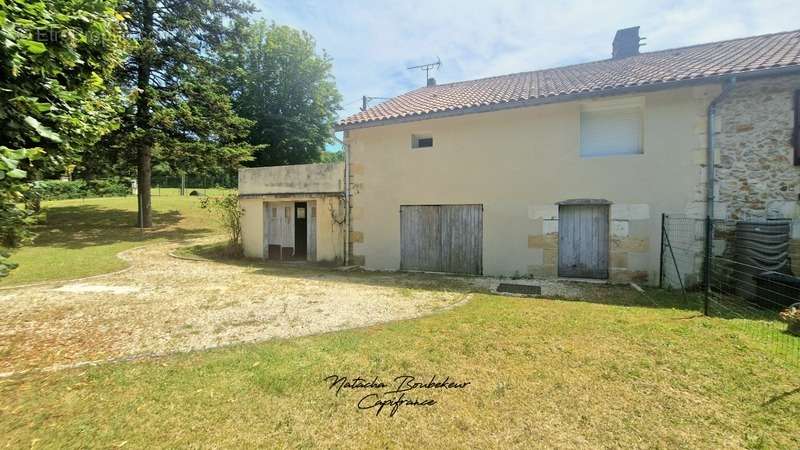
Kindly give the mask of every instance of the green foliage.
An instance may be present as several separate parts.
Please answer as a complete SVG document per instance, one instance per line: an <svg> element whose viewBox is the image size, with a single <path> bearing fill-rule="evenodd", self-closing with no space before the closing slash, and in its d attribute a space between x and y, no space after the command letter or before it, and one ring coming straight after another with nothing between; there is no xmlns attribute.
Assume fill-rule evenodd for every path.
<svg viewBox="0 0 800 450"><path fill-rule="evenodd" d="M244 211L239 204L238 192L233 192L220 197L205 197L201 199L201 208L209 210L214 215L228 235L228 247L226 252L226 256L235 257L241 256L242 252L241 231L241 219L244 215Z"/></svg>
<svg viewBox="0 0 800 450"><path fill-rule="evenodd" d="M112 1L50 0L0 0L0 121L3 125L0 129L0 240L6 248L19 245L31 237L27 227L33 222L32 213L17 206L29 189L30 180L45 174L62 173L66 166L80 157L81 150L115 127L118 93L104 82L121 61L124 47L120 32L120 22ZM10 266L5 259L0 259L0 276L5 276Z"/></svg>
<svg viewBox="0 0 800 450"><path fill-rule="evenodd" d="M324 151L320 153L319 163L335 163L344 161L344 151L336 152L332 152Z"/></svg>
<svg viewBox="0 0 800 450"><path fill-rule="evenodd" d="M122 126L93 149L93 157L80 168L80 173L104 176L108 174L133 175L143 148L152 150L152 165L170 173L198 173L218 175L238 166L253 155L253 147L245 142L252 122L235 114L230 96L222 80L229 77L228 69L220 64L221 54L237 47L248 16L255 9L248 2L237 0L194 1L142 0L123 0L120 7L127 18L126 22L129 36L137 41L124 70L118 73L118 83L127 89L126 108L122 116Z"/></svg>
<svg viewBox="0 0 800 450"><path fill-rule="evenodd" d="M34 220L32 212L16 206L24 200L28 185L22 182L28 174L19 168L20 161L26 160L30 161L39 158L42 150L38 148L26 149L12 149L0 145L0 277L6 276L10 270L17 266L8 260L8 248L14 247L30 239L31 235L28 226L32 224Z"/></svg>
<svg viewBox="0 0 800 450"><path fill-rule="evenodd" d="M35 182L29 194L34 195L41 200L57 200L98 197L111 197L126 196L131 194L131 187L130 182L120 178L110 178L86 181L82 180L64 181L66 180L48 180Z"/></svg>
<svg viewBox="0 0 800 450"><path fill-rule="evenodd" d="M262 146L257 150L252 166L265 166L317 162L326 143L331 142L336 111L340 108L341 97L333 81L331 60L325 52L318 56L313 36L286 26L270 25L261 20L249 27L247 40L238 52L228 54L228 65L236 70L236 76L228 83L233 94L235 110L242 116L255 122L249 134L249 143Z"/></svg>

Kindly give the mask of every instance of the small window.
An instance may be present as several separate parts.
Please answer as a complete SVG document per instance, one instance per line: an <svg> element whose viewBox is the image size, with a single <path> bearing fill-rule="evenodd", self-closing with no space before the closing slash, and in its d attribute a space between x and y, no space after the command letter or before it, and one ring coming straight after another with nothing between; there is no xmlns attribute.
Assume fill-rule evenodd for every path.
<svg viewBox="0 0 800 450"><path fill-rule="evenodd" d="M306 217L306 210L304 207L300 207L298 208L297 209L297 219L305 219Z"/></svg>
<svg viewBox="0 0 800 450"><path fill-rule="evenodd" d="M794 165L800 166L800 90L795 91L794 100L794 125L793 136L794 158Z"/></svg>
<svg viewBox="0 0 800 450"><path fill-rule="evenodd" d="M412 149L424 148L428 148L433 147L433 139L432 135L412 135Z"/></svg>
<svg viewBox="0 0 800 450"><path fill-rule="evenodd" d="M598 157L602 156L642 154L643 102L639 100L624 100L626 101L603 102L596 105L585 105L582 109L580 115L580 153L582 157Z"/></svg>

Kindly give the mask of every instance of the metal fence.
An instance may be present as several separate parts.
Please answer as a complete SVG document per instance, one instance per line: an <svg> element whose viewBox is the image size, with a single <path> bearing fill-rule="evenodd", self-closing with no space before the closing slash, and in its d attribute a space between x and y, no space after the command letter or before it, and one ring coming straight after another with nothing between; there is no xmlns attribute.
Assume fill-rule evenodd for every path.
<svg viewBox="0 0 800 450"><path fill-rule="evenodd" d="M238 185L238 179L237 175L219 175L215 176L197 175L187 175L183 177L179 175L154 175L151 180L151 187L152 195L158 196L163 195L172 195L177 191L183 190L186 196L194 190L205 195L209 193L209 190L220 189L236 189Z"/></svg>
<svg viewBox="0 0 800 450"><path fill-rule="evenodd" d="M793 306L800 308L800 262L792 259L791 222L786 220L754 221L743 222L715 220L707 222L711 243L706 278L704 314L734 320L737 325L769 346L770 349L784 356L800 361L800 312L796 313L795 320L788 316Z"/></svg>
<svg viewBox="0 0 800 450"><path fill-rule="evenodd" d="M793 314L792 305L800 309L800 242L792 239L791 220L740 221L699 219L665 214L662 219L661 277L660 285L665 288L694 291L703 295L703 313L708 316L731 320L732 324L762 344L771 353L800 362L800 310Z"/></svg>
<svg viewBox="0 0 800 450"><path fill-rule="evenodd" d="M702 283L702 268L704 257L704 221L681 215L672 215L662 214L661 263L659 286L663 288L680 289L684 291L696 290Z"/></svg>

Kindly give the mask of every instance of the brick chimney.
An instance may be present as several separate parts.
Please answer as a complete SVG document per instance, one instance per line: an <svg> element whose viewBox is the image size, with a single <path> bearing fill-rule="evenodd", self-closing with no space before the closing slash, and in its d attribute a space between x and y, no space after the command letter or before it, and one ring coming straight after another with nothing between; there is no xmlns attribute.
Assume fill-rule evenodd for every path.
<svg viewBox="0 0 800 450"><path fill-rule="evenodd" d="M429 87L436 86L436 82L435 78L431 77L430 76L427 80L427 87Z"/></svg>
<svg viewBox="0 0 800 450"><path fill-rule="evenodd" d="M618 30L613 41L612 59L618 59L638 55L641 40L639 36L639 26Z"/></svg>

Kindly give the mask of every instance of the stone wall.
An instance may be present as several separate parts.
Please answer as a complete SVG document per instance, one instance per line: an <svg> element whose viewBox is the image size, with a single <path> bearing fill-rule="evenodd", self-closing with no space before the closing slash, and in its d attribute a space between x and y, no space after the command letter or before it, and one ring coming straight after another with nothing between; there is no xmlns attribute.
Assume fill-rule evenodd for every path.
<svg viewBox="0 0 800 450"><path fill-rule="evenodd" d="M739 82L719 107L720 131L717 139L719 156L717 171L717 181L719 185L719 201L724 204L729 218L737 220L785 217L798 218L798 196L800 192L800 166L793 166L792 132L794 124L793 97L795 91L800 89L800 75L790 77L774 78Z"/></svg>
<svg viewBox="0 0 800 450"><path fill-rule="evenodd" d="M743 220L774 218L790 218L794 220L793 229L792 259L795 273L800 273L800 166L795 166L793 161L792 132L794 124L793 96L795 91L800 89L800 75L738 82L729 96L719 106L718 161L716 176L718 187L718 198L728 219Z"/></svg>

